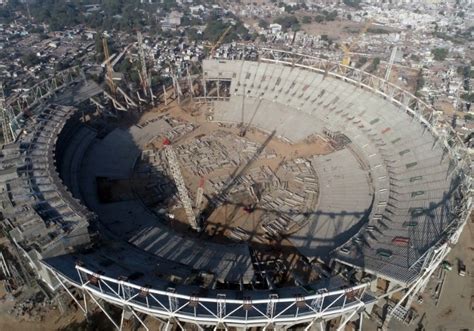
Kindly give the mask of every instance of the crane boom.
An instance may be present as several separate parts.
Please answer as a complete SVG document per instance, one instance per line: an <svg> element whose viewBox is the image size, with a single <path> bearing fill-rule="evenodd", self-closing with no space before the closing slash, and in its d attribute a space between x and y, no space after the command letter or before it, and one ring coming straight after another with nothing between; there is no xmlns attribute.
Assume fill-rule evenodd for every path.
<svg viewBox="0 0 474 331"><path fill-rule="evenodd" d="M3 88L3 83L0 82L0 119L2 128L3 136L3 144L7 144L12 142L15 140L12 132L10 127L9 118L7 112L7 106Z"/></svg>
<svg viewBox="0 0 474 331"><path fill-rule="evenodd" d="M359 41L362 36L366 33L373 22L373 19L369 19L365 24L357 36L351 43L352 44L348 45L342 44L341 48L342 47L344 54L341 64L346 66L350 65L351 60L350 53L352 49Z"/></svg>
<svg viewBox="0 0 474 331"><path fill-rule="evenodd" d="M196 195L196 200L195 207L198 212L199 210L203 200L204 188L205 179L202 177L199 184Z"/></svg>
<svg viewBox="0 0 474 331"><path fill-rule="evenodd" d="M109 50L107 40L106 38L102 38L105 61L106 69L107 70L106 75L106 80L109 87L113 95L115 95L116 91L116 87L114 82L113 81L113 71L110 59Z"/></svg>
<svg viewBox="0 0 474 331"><path fill-rule="evenodd" d="M217 41L211 48L210 53L210 57L211 59L214 58L215 54L217 49L223 41L226 36L232 28L232 25L230 25L223 33Z"/></svg>
<svg viewBox="0 0 474 331"><path fill-rule="evenodd" d="M394 46L392 50L389 62L387 66L385 78L386 81L389 81L391 74L392 67L396 56L398 47L396 46Z"/></svg>
<svg viewBox="0 0 474 331"><path fill-rule="evenodd" d="M140 76L143 90L145 95L147 95L149 88L149 79L147 70L146 65L146 61L144 53L143 44L143 40L142 35L140 31L137 31L137 35L139 52L139 58L141 66L141 72Z"/></svg>
<svg viewBox="0 0 474 331"><path fill-rule="evenodd" d="M190 198L186 187L184 181L178 161L176 154L169 140L165 138L164 145L164 151L170 167L170 171L173 178L178 191L178 194L185 210L189 225L195 230L201 230L197 222L196 217L192 208L192 203Z"/></svg>

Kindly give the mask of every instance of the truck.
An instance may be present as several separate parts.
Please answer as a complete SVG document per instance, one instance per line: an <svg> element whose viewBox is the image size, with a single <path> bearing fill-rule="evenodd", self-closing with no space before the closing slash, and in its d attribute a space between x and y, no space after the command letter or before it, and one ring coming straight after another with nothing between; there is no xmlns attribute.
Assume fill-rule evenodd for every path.
<svg viewBox="0 0 474 331"><path fill-rule="evenodd" d="M442 262L441 265L442 268L447 271L451 271L452 270L452 266L450 262L449 264L449 262L445 260L445 261Z"/></svg>
<svg viewBox="0 0 474 331"><path fill-rule="evenodd" d="M460 260L458 262L458 272L459 276L460 276L464 277L466 274L466 267L464 263Z"/></svg>

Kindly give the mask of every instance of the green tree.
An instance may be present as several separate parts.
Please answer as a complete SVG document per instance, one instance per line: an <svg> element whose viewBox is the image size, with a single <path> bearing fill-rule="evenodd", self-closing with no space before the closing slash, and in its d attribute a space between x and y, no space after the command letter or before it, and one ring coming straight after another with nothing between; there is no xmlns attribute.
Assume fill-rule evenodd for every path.
<svg viewBox="0 0 474 331"><path fill-rule="evenodd" d="M368 57L363 56L359 57L359 58L356 64L356 67L362 67L366 62L367 64L368 59L366 58Z"/></svg>
<svg viewBox="0 0 474 331"><path fill-rule="evenodd" d="M431 50L431 52L433 55L435 60L437 61L441 61L445 60L448 55L449 52L448 49L444 48L435 48Z"/></svg>
<svg viewBox="0 0 474 331"><path fill-rule="evenodd" d="M31 52L22 56L21 59L22 63L26 66L30 67L40 63L40 59L33 53Z"/></svg>
<svg viewBox="0 0 474 331"><path fill-rule="evenodd" d="M474 93L463 93L465 94L461 94L461 98L468 102L473 103L474 103Z"/></svg>
<svg viewBox="0 0 474 331"><path fill-rule="evenodd" d="M359 9L362 7L360 6L361 0L343 0L343 3L348 6L351 7L358 9Z"/></svg>
<svg viewBox="0 0 474 331"><path fill-rule="evenodd" d="M315 16L314 20L316 21L314 22L321 23L325 21L325 16L323 15L318 15L316 16Z"/></svg>
<svg viewBox="0 0 474 331"><path fill-rule="evenodd" d="M282 16L275 19L273 22L281 25L284 32L290 28L295 31L299 29L299 23L298 19L294 16L288 16L290 15L286 16Z"/></svg>
<svg viewBox="0 0 474 331"><path fill-rule="evenodd" d="M263 19L260 19L258 23L258 25L260 28L267 29L269 25L267 21Z"/></svg>
<svg viewBox="0 0 474 331"><path fill-rule="evenodd" d="M417 76L415 90L415 96L420 96L420 92L419 91L424 87L425 81L424 79L422 70L420 70Z"/></svg>
<svg viewBox="0 0 474 331"><path fill-rule="evenodd" d="M330 12L327 12L326 16L325 14L326 17L325 17L327 21L334 21L337 17L337 11L335 10Z"/></svg>
<svg viewBox="0 0 474 331"><path fill-rule="evenodd" d="M310 16L304 16L302 19L302 23L307 24L311 23L311 21L312 21Z"/></svg>
<svg viewBox="0 0 474 331"><path fill-rule="evenodd" d="M373 71L377 70L378 66L379 66L380 62L381 61L379 57L375 57L372 62L372 71Z"/></svg>

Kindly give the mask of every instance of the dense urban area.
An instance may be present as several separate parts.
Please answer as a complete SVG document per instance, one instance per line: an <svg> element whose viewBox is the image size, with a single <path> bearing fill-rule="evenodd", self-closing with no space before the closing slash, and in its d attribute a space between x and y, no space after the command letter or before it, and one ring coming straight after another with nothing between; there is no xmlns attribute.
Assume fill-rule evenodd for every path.
<svg viewBox="0 0 474 331"><path fill-rule="evenodd" d="M470 217L472 197L471 178L474 135L474 0L0 0L0 329L5 330L245 330L472 330L474 323L474 222Z"/></svg>

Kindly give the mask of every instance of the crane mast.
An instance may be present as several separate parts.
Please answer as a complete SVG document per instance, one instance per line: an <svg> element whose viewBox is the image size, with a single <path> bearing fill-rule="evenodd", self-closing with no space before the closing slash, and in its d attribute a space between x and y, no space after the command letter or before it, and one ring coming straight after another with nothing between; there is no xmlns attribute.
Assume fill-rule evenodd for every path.
<svg viewBox="0 0 474 331"><path fill-rule="evenodd" d="M106 37L102 39L103 45L104 55L106 63L105 62L107 72L106 76L106 80L109 87L113 95L117 94L116 93L116 86L113 80L113 74L112 63L111 65L109 50L107 41Z"/></svg>
<svg viewBox="0 0 474 331"><path fill-rule="evenodd" d="M398 46L396 45L395 45L392 50L388 65L387 66L385 77L385 81L389 81L394 61L398 50ZM398 41L400 36L398 33L395 40Z"/></svg>
<svg viewBox="0 0 474 331"><path fill-rule="evenodd" d="M224 40L228 33L229 33L233 26L231 24L223 33L219 38L216 43L215 43L211 46L210 53L210 57L211 59L215 57L215 54L217 49L221 44Z"/></svg>
<svg viewBox="0 0 474 331"><path fill-rule="evenodd" d="M196 194L196 200L195 207L198 214L202 203L203 199L204 189L205 179L202 177L200 180L200 181Z"/></svg>
<svg viewBox="0 0 474 331"><path fill-rule="evenodd" d="M3 83L0 82L0 117L3 135L3 139L4 139L3 143L6 144L13 142L15 140L11 130L10 127L9 120L7 112L7 108L5 96L4 97Z"/></svg>
<svg viewBox="0 0 474 331"><path fill-rule="evenodd" d="M176 154L169 140L165 139L164 143L163 141L165 155L169 164L171 174L173 178L178 191L178 194L185 210L189 225L195 230L200 231L200 228L197 221L192 207L192 203L190 198L186 187L184 181L178 161Z"/></svg>
<svg viewBox="0 0 474 331"><path fill-rule="evenodd" d="M146 61L144 53L143 43L143 39L142 35L140 31L137 31L137 35L139 54L139 58L141 66L141 70L140 77L144 94L147 95L148 93L149 88L150 84L147 70L146 65Z"/></svg>
<svg viewBox="0 0 474 331"><path fill-rule="evenodd" d="M373 21L374 20L370 19L366 23L357 36L352 42L350 45L345 45L344 42L341 46L343 50L344 54L344 56L341 62L342 65L349 66L351 61L350 53L352 49L359 41L362 36L367 32Z"/></svg>

